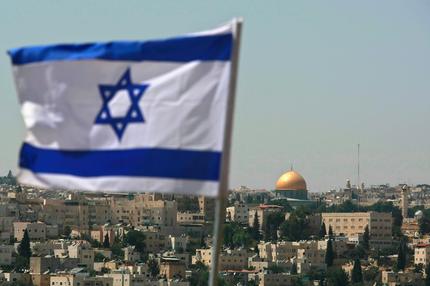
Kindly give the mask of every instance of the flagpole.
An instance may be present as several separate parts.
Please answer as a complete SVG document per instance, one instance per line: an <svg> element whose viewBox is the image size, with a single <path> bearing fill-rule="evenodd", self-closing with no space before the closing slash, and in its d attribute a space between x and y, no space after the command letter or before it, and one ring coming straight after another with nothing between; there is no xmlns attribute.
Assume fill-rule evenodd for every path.
<svg viewBox="0 0 430 286"><path fill-rule="evenodd" d="M229 170L232 137L233 119L236 87L239 56L240 43L243 20L240 18L235 18L233 21L233 45L231 65L231 70L229 88L224 136L223 149L220 184L219 185L219 194L215 202L215 207L214 228L212 245L211 266L209 278L209 286L216 286L218 283L219 258L223 243L223 226L226 214L226 203L228 192Z"/></svg>

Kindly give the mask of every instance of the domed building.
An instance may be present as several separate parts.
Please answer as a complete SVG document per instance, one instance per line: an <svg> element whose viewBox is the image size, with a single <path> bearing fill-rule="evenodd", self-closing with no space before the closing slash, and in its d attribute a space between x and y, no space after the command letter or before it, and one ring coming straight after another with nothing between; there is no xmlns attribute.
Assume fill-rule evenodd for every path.
<svg viewBox="0 0 430 286"><path fill-rule="evenodd" d="M285 197L295 199L306 200L308 199L307 192L307 187L305 179L297 172L292 170L283 174L277 181L276 186L275 192L277 197Z"/></svg>
<svg viewBox="0 0 430 286"><path fill-rule="evenodd" d="M417 221L419 221L423 218L424 214L422 210L417 210L419 211L416 211L414 215L414 219Z"/></svg>
<svg viewBox="0 0 430 286"><path fill-rule="evenodd" d="M308 194L307 185L305 180L302 175L295 171L291 170L280 176L276 183L276 186L274 191L276 199L287 199L291 205L295 207L301 205L310 205L316 203L316 202L308 199Z"/></svg>

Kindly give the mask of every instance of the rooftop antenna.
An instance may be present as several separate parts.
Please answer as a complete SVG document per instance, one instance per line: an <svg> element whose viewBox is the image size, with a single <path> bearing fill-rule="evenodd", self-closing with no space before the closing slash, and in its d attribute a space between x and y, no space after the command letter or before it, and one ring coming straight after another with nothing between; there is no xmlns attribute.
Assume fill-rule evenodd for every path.
<svg viewBox="0 0 430 286"><path fill-rule="evenodd" d="M358 144L357 149L357 189L361 189L360 178L360 144Z"/></svg>

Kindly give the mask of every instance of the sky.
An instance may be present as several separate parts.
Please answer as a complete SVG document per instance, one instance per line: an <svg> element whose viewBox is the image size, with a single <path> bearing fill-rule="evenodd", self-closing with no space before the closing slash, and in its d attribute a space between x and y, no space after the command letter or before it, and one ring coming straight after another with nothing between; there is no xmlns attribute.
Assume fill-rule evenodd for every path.
<svg viewBox="0 0 430 286"><path fill-rule="evenodd" d="M230 187L245 185L254 188L273 189L277 178L291 166L304 176L311 191L325 191L343 186L348 178L357 183L357 143L361 149L360 169L362 181L366 184L430 183L430 139L429 124L430 102L430 1L369 0L353 1L336 0L320 1L115 1L106 0L39 1L6 0L0 3L0 175L17 170L18 151L25 133L12 77L10 62L5 50L23 45L116 40L134 40L166 37L213 28L237 16L244 17L244 23L232 147Z"/></svg>

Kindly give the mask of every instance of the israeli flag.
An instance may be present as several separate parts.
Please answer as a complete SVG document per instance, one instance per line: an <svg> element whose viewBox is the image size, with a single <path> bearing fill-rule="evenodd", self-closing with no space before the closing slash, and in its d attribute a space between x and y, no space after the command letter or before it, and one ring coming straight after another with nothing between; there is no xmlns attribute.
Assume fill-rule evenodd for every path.
<svg viewBox="0 0 430 286"><path fill-rule="evenodd" d="M78 190L116 192L152 191L185 194L217 196L220 176L233 44L232 24L211 31L161 40L139 41L126 41L80 44L63 44L25 47L9 50L15 81L27 134L20 152L18 181L23 184L49 188L55 187Z"/></svg>

